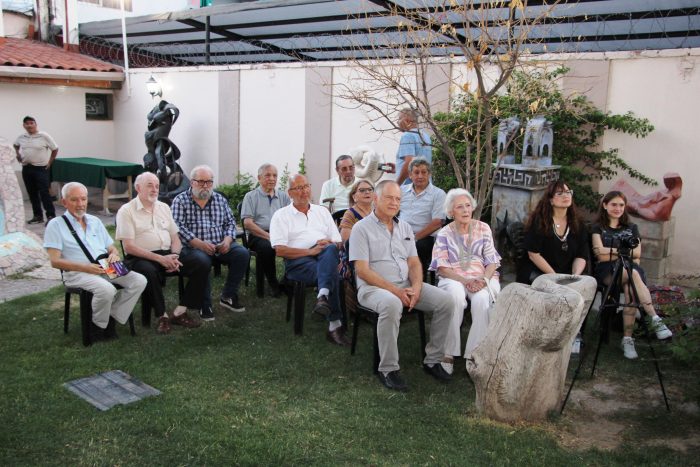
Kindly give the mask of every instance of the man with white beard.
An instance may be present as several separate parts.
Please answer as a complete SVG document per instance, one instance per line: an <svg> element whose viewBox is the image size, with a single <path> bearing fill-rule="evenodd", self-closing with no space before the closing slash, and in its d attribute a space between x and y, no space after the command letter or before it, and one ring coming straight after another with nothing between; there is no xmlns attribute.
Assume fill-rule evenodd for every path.
<svg viewBox="0 0 700 467"><path fill-rule="evenodd" d="M117 214L116 238L122 241L125 255L125 262L130 269L144 275L149 280L145 291L158 319L157 333L162 334L170 333L170 324L191 328L200 326L199 322L191 319L187 313L188 309L200 311L203 304L203 293L205 289L209 271L209 264L194 255L180 259L182 245L178 235L178 229L168 205L158 200L159 188L159 178L151 172L144 172L137 177L134 183L138 196L121 207ZM165 309L163 290L166 274L176 271L189 278L178 306L169 315Z"/></svg>
<svg viewBox="0 0 700 467"><path fill-rule="evenodd" d="M243 278L248 264L249 254L247 249L235 243L236 231L234 216L225 197L213 191L214 177L212 169L204 164L194 168L190 173L190 188L174 198L172 205L172 213L179 230L179 235L183 245L180 257L184 261L194 256L203 261L210 267L213 261L228 265L228 272L219 303L223 307L236 312L242 312L246 310L239 300L238 291L240 283ZM202 319L209 321L214 319L211 298L211 282L207 280L207 285L204 292L204 301L201 312Z"/></svg>
<svg viewBox="0 0 700 467"><path fill-rule="evenodd" d="M110 279L98 261L105 258L109 264L120 260L119 252L101 221L96 217L86 213L88 199L86 187L79 182L70 182L63 186L61 192L63 204L67 212L62 216L50 220L45 231L44 244L53 267L63 271L63 280L66 286L81 288L93 294L92 302L91 341L98 341L117 337L115 330L115 320L122 324L126 323L147 282L144 276L131 270L125 275ZM119 285L122 289L117 289L114 285Z"/></svg>

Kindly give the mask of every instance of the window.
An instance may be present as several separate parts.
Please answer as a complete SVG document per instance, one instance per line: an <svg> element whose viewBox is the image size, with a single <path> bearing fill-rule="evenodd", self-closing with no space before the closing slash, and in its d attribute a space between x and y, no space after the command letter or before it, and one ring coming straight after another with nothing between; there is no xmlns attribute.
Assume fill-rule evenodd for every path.
<svg viewBox="0 0 700 467"><path fill-rule="evenodd" d="M113 120L112 103L112 94L96 93L85 93L85 112L86 120Z"/></svg>
<svg viewBox="0 0 700 467"><path fill-rule="evenodd" d="M121 0L77 0L83 3L87 3L97 5L104 8L121 9ZM133 11L132 0L124 0L124 7L125 11Z"/></svg>

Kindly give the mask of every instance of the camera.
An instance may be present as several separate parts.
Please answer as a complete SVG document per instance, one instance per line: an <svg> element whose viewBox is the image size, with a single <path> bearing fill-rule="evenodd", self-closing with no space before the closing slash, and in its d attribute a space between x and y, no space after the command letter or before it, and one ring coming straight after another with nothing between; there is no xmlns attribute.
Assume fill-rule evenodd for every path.
<svg viewBox="0 0 700 467"><path fill-rule="evenodd" d="M634 235L631 231L627 230L613 236L611 245L613 248L617 248L620 254L629 254L630 251L637 247L640 243L640 238Z"/></svg>

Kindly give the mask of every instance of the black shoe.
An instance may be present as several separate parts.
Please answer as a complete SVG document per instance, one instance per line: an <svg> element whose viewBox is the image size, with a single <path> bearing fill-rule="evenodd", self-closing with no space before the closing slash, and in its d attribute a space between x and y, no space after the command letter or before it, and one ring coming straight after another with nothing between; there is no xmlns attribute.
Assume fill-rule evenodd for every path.
<svg viewBox="0 0 700 467"><path fill-rule="evenodd" d="M331 313L331 309L328 300L328 296L323 295L318 298L315 306L314 307L313 312L322 316L325 318Z"/></svg>
<svg viewBox="0 0 700 467"><path fill-rule="evenodd" d="M90 341L93 343L102 341L106 340L105 335L105 330L99 327L93 322L90 323L90 328L89 332L90 336Z"/></svg>
<svg viewBox="0 0 700 467"><path fill-rule="evenodd" d="M39 224L44 222L43 217L36 217L36 216L27 221L28 224Z"/></svg>
<svg viewBox="0 0 700 467"><path fill-rule="evenodd" d="M387 373L385 376L380 370L378 373L378 377L382 384L389 389L404 392L408 392L408 387L401 377L399 370L395 370Z"/></svg>
<svg viewBox="0 0 700 467"><path fill-rule="evenodd" d="M200 316L203 321L211 321L215 320L214 314L213 313L211 307L207 306L203 307L200 311Z"/></svg>
<svg viewBox="0 0 700 467"><path fill-rule="evenodd" d="M220 305L226 308L235 312L245 312L245 308L239 301L237 295L234 294L232 298L225 298L222 296L220 300Z"/></svg>
<svg viewBox="0 0 700 467"><path fill-rule="evenodd" d="M51 220L55 218L55 215L47 215L45 225L46 227L50 221Z"/></svg>
<svg viewBox="0 0 700 467"><path fill-rule="evenodd" d="M444 382L451 381L452 378L450 374L446 372L444 368L439 363L431 365L423 364L424 371L429 374L439 381Z"/></svg>
<svg viewBox="0 0 700 467"><path fill-rule="evenodd" d="M107 328L104 331L104 336L105 340L109 340L118 338L118 336L116 330L116 320L112 317L110 317Z"/></svg>
<svg viewBox="0 0 700 467"><path fill-rule="evenodd" d="M271 284L270 287L270 293L271 297L275 298L279 298L284 292L281 289L280 285L278 284Z"/></svg>

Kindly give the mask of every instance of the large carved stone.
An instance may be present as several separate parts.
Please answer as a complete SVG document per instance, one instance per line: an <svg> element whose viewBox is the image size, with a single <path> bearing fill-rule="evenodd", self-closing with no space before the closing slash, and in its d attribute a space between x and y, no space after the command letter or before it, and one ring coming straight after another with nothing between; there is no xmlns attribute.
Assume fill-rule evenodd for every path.
<svg viewBox="0 0 700 467"><path fill-rule="evenodd" d="M467 359L467 368L476 388L476 407L481 414L493 419L507 422L541 420L560 406L572 343L582 323L596 289L596 281L592 277L557 274L549 274L538 277L531 286L515 283L506 286L498 296L486 337Z"/></svg>

